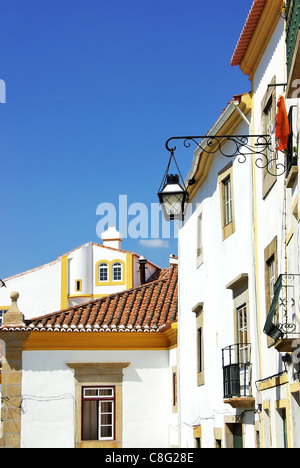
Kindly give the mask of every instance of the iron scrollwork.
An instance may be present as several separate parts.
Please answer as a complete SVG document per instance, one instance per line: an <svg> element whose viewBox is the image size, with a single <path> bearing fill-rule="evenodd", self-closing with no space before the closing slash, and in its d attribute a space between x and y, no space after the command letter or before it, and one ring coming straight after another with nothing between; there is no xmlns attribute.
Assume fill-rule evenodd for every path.
<svg viewBox="0 0 300 468"><path fill-rule="evenodd" d="M292 274L288 273L281 275L282 279L282 294L278 301L278 307L281 312L281 316L282 322L277 324L279 328L285 336L286 335L295 334L297 330L295 319L295 309L296 303L295 294L299 284L299 274ZM294 283L297 281L297 284Z"/></svg>
<svg viewBox="0 0 300 468"><path fill-rule="evenodd" d="M278 160L278 154L276 149L272 145L272 138L268 135L228 135L224 136L215 135L211 136L194 136L172 137L168 139L165 145L167 150L172 153L176 150L176 146L170 147L170 142L177 140L183 140L183 144L185 148L190 148L192 141L204 154L213 155L218 152L223 156L229 158L237 157L239 163L245 163L248 156L256 156L255 164L258 169L266 169L268 173L275 177L285 174L285 165ZM229 148L226 143L233 143Z"/></svg>

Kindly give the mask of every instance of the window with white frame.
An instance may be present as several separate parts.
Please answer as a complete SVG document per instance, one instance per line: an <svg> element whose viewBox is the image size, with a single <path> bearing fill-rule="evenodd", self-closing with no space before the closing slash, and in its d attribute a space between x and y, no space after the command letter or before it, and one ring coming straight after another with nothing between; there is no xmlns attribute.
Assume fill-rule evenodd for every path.
<svg viewBox="0 0 300 468"><path fill-rule="evenodd" d="M2 325L3 321L3 317L5 313L6 313L8 309L0 309L0 326Z"/></svg>
<svg viewBox="0 0 300 468"><path fill-rule="evenodd" d="M117 262L113 264L112 271L112 275L113 281L122 281L122 266L120 262Z"/></svg>
<svg viewBox="0 0 300 468"><path fill-rule="evenodd" d="M272 256L267 263L268 269L269 286L270 298L270 302L271 304L274 296L274 291L276 279L275 270L275 260L274 256Z"/></svg>
<svg viewBox="0 0 300 468"><path fill-rule="evenodd" d="M115 437L115 387L104 387L83 387L82 392L82 440L113 440Z"/></svg>
<svg viewBox="0 0 300 468"><path fill-rule="evenodd" d="M276 119L276 76L274 76L269 84L267 88L261 104L262 124L262 131L264 135L271 136L274 132L274 127ZM275 183L276 181L276 163L277 155L275 149L271 149L267 148L265 152L264 165L262 173L262 178L263 188L262 192L263 198L265 198Z"/></svg>
<svg viewBox="0 0 300 468"><path fill-rule="evenodd" d="M240 361L241 363L245 363L249 362L249 357L248 330L247 307L245 303L244 305L243 305L237 309L238 329L238 333L240 353Z"/></svg>
<svg viewBox="0 0 300 468"><path fill-rule="evenodd" d="M197 221L197 249L196 260L197 268L200 267L203 262L203 213L202 211L198 214Z"/></svg>
<svg viewBox="0 0 300 468"><path fill-rule="evenodd" d="M103 282L108 281L109 277L109 268L107 263L100 263L98 273L99 271L99 282Z"/></svg>
<svg viewBox="0 0 300 468"><path fill-rule="evenodd" d="M228 178L223 181L224 189L224 206L225 226L227 226L231 221L232 223L232 206L231 187L231 180L229 176Z"/></svg>
<svg viewBox="0 0 300 468"><path fill-rule="evenodd" d="M235 232L234 206L234 200L233 177L233 172L232 163L229 164L219 172L218 177L220 192L221 212L222 232L224 240Z"/></svg>

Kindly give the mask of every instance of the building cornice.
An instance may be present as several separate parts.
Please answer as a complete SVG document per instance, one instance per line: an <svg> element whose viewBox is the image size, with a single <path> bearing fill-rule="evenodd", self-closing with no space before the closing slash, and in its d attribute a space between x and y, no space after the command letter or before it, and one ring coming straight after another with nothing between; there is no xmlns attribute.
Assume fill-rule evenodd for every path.
<svg viewBox="0 0 300 468"><path fill-rule="evenodd" d="M190 172L187 178L189 179L193 177L197 182L193 185L188 187L189 197L190 202L191 202L206 179L208 175L214 156L203 153L199 148L194 152L193 168ZM211 135L233 135L236 130L243 120L239 112L236 111L236 98L234 98L228 105L216 123L207 135L208 138ZM249 94L244 94L239 97L239 108L246 117L252 108L252 96ZM218 150L218 145L215 141L215 149L212 144L209 150L211 154Z"/></svg>
<svg viewBox="0 0 300 468"><path fill-rule="evenodd" d="M177 346L177 323L174 323L169 326L165 327L165 330L158 332L71 332L51 332L34 330L30 332L16 331L17 332L5 331L1 332L1 337L5 342L13 336L15 343L21 342L23 351L49 351L72 350L91 350L95 351L114 350L168 350Z"/></svg>
<svg viewBox="0 0 300 468"><path fill-rule="evenodd" d="M241 70L244 74L248 75L251 82L257 68L275 30L281 17L280 14L285 4L284 0L268 0L265 2L255 2L252 11L257 3L257 14L252 18L252 22L250 24L249 20L251 12L246 23L242 34L232 59L231 65L239 65ZM247 33L247 21L249 26L248 27L249 31Z"/></svg>

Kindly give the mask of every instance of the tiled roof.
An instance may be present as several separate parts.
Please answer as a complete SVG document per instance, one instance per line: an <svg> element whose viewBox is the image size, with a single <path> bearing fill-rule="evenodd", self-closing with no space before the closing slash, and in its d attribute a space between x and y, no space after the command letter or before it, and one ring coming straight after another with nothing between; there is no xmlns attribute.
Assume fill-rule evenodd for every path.
<svg viewBox="0 0 300 468"><path fill-rule="evenodd" d="M254 1L247 19L242 32L231 60L231 66L240 65L244 57L252 38L260 18L263 10L268 0L254 0Z"/></svg>
<svg viewBox="0 0 300 468"><path fill-rule="evenodd" d="M155 279L143 285L79 305L54 313L49 314L26 321L24 326L17 328L19 330L31 330L52 332L158 332L177 320L177 300L178 288L177 284L178 272L177 265L170 265L169 269L162 269ZM3 325L0 330L16 330L16 328Z"/></svg>
<svg viewBox="0 0 300 468"><path fill-rule="evenodd" d="M89 244L98 247L105 250L105 249L117 252L128 253L134 256L139 258L140 256L139 254L134 252L120 249L93 242L89 242L85 244L84 244L69 251L60 256L55 260L45 264L30 269L23 272L21 272L9 277L3 278L6 281L22 276L23 276L29 273L40 270L51 265L53 265L60 261L63 256L69 255L74 252ZM152 262L147 259L147 263L148 263L159 269L159 266L158 266Z"/></svg>

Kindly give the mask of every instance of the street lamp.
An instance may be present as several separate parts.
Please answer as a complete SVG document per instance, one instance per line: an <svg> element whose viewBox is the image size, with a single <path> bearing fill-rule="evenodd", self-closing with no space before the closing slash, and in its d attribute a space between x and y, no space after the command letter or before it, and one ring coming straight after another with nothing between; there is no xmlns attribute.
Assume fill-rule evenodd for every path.
<svg viewBox="0 0 300 468"><path fill-rule="evenodd" d="M260 169L266 169L269 174L275 177L279 176L285 173L285 165L277 160L277 156L268 157L268 154L273 154L275 150L272 146L272 138L268 135L207 135L198 136L177 136L168 139L165 144L166 148L171 154L165 174L158 193L159 200L162 206L162 210L166 221L177 219L184 221L184 215L185 207L189 200L189 195L186 187L179 170L174 154L176 147L169 146L170 142L176 140L182 140L185 148L190 148L192 141L199 148L200 154L208 157L213 156L218 152L223 156L227 158L237 158L238 163L245 163L248 156L255 156L255 166ZM173 158L177 168L178 174L169 174L169 169ZM195 180L193 177L188 183L189 186L195 184ZM183 182L180 183L179 176Z"/></svg>
<svg viewBox="0 0 300 468"><path fill-rule="evenodd" d="M178 219L184 221L184 216L185 206L189 198L188 193L185 188L182 187L179 182L179 174L168 174L166 177L166 182L163 188L158 194L159 200L162 206L163 213L166 220L173 220Z"/></svg>
<svg viewBox="0 0 300 468"><path fill-rule="evenodd" d="M174 220L184 220L184 213L186 204L189 200L189 196L180 172L176 161L174 155L174 151L172 150L169 162L163 179L160 188L158 192L158 196L160 203L162 207L162 211L164 216L167 221ZM177 166L178 174L169 174L169 169L172 158ZM181 178L181 184L179 176Z"/></svg>

